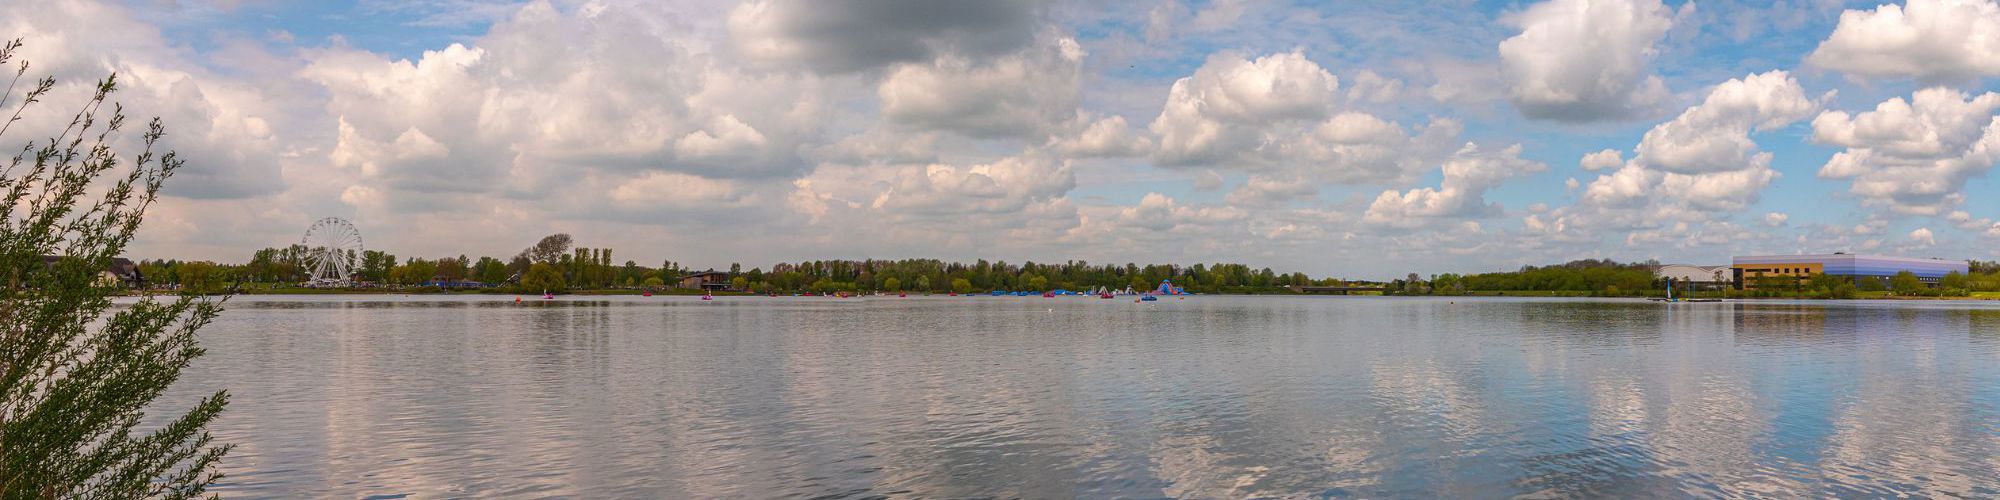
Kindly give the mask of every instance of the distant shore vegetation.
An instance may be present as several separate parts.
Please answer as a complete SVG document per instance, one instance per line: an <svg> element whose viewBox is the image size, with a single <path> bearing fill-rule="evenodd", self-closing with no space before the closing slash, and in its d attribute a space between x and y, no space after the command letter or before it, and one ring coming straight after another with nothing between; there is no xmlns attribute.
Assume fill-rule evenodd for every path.
<svg viewBox="0 0 2000 500"><path fill-rule="evenodd" d="M306 289L299 286L310 279L305 261L309 250L300 246L256 250L244 264L226 264L204 261L142 260L138 265L150 286L173 288L200 293L245 292L487 291L500 293L655 291L691 290L687 280L717 280L711 288L731 293L866 293L870 292L983 293L992 291L1113 290L1151 290L1166 279L1192 293L1285 293L1295 286L1346 286L1358 283L1227 263L1183 265L1165 264L1096 264L1079 261L1052 263L990 261L950 262L936 259L864 260L815 260L748 267L734 263L726 269L696 269L668 259L653 267L630 260L615 262L613 249L576 246L571 235L555 233L507 259L492 257L405 258L372 249L355 256L355 286L329 290Z"/></svg>
<svg viewBox="0 0 2000 500"><path fill-rule="evenodd" d="M553 234L505 259L493 257L404 258L373 249L355 255L354 285L334 289L301 287L309 279L303 246L257 249L244 264L225 264L203 261L143 260L137 265L151 286L200 293L242 292L247 293L641 293L899 293L961 293L1117 290L1152 290L1165 280L1196 294L1267 294L1304 292L1311 287L1353 287L1356 294L1467 296L1489 295L1625 297L1664 296L1666 283L1654 274L1660 263L1586 259L1510 271L1469 274L1408 275L1388 282L1321 277L1231 263L1193 264L1098 264L1079 261L1052 263L990 261L952 262L936 259L809 260L754 267L732 264L726 269L696 269L668 259L653 267L630 260L616 262L613 249L576 246L569 234ZM1852 280L1824 275L1799 283L1762 283L1758 290L1737 290L1715 285L1676 288L1684 296L1754 298L2000 297L2000 264L1974 261L1971 274L1947 276L1935 284L1919 282L1914 275L1881 280Z"/></svg>
<svg viewBox="0 0 2000 500"><path fill-rule="evenodd" d="M1404 278L1390 281L1384 288L1384 295L1447 295L1586 296L1603 297L1664 296L1667 284L1654 274L1660 263L1653 261L1620 263L1612 260L1584 259L1547 266L1526 266L1516 271L1462 275L1446 273L1425 278L1413 273ZM1676 294L1692 297L1740 298L1807 298L1830 299L1879 298L2000 298L2000 263L1972 261L1968 274L1950 273L1934 283L1927 283L1908 271L1883 279L1851 279L1839 276L1817 275L1805 280L1772 277L1763 279L1751 290L1738 290L1728 286L1711 284L1676 286Z"/></svg>

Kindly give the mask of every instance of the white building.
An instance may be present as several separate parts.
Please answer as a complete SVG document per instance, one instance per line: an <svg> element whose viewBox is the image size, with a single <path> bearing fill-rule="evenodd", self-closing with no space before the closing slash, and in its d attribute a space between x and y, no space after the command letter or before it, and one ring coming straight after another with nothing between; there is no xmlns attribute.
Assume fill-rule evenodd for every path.
<svg viewBox="0 0 2000 500"><path fill-rule="evenodd" d="M1713 284L1733 284L1734 274L1730 266L1703 266L1680 264L1661 265L1655 272L1656 278L1671 279L1678 283Z"/></svg>

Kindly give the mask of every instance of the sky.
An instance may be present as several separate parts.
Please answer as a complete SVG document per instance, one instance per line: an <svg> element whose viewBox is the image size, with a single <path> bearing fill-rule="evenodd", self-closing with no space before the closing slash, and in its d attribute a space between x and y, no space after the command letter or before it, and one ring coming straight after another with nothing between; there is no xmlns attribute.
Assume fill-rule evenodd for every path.
<svg viewBox="0 0 2000 500"><path fill-rule="evenodd" d="M1231 262L1352 279L1506 270L1588 257L1724 265L1732 255L1848 252L1992 260L2000 257L2000 185L1989 175L2000 155L2000 6L1989 0L1909 0L1905 2L1577 0L1470 2L768 0L728 1L503 1L61 0L0 12L0 36L22 38L31 76L56 76L59 90L24 117L22 130L52 130L96 79L117 71L128 114L161 117L187 166L170 181L130 252L136 257L244 261L258 248L290 245L323 216L352 220L368 247L406 257L509 256L549 233L569 232L581 246L615 248L614 260L721 268L824 259L911 258L1164 263Z"/></svg>

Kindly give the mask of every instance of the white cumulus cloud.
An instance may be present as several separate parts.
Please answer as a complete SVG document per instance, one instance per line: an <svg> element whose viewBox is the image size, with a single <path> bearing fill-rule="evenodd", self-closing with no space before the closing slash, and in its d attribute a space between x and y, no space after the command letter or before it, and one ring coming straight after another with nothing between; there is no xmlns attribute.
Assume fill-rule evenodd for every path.
<svg viewBox="0 0 2000 500"><path fill-rule="evenodd" d="M1053 140L1055 148L1069 154L1081 157L1113 157L1137 155L1149 150L1152 145L1151 139L1134 134L1124 117L1115 115L1089 122L1086 116L1079 116L1075 123L1089 123L1079 132L1057 137Z"/></svg>
<svg viewBox="0 0 2000 500"><path fill-rule="evenodd" d="M1368 113L1339 109L1340 80L1298 51L1248 59L1228 53L1212 56L1194 74L1176 81L1160 114L1148 127L1159 138L1151 156L1156 163L1172 167L1217 167L1259 172L1278 172L1328 183L1380 182L1401 178L1448 153L1462 127L1456 120L1438 119L1415 131Z"/></svg>
<svg viewBox="0 0 2000 500"><path fill-rule="evenodd" d="M1918 228L1909 233L1908 238L1911 243L1923 247L1936 246L1936 241L1932 231L1927 228Z"/></svg>
<svg viewBox="0 0 2000 500"><path fill-rule="evenodd" d="M2000 6L1992 0L1908 0L1902 5L1885 3L1870 10L1849 10L1844 12L1832 34L1807 57L1808 64L1860 77L1899 77L1931 82L1962 81L1979 77L2000 75Z"/></svg>
<svg viewBox="0 0 2000 500"><path fill-rule="evenodd" d="M874 209L927 216L950 216L976 214L1007 214L1021 211L1027 205L1060 197L1075 187L1075 176L1068 162L1039 155L1006 157L989 163L963 167L941 164L899 169L888 181L887 189L878 194L869 205Z"/></svg>
<svg viewBox="0 0 2000 500"><path fill-rule="evenodd" d="M1884 205L1902 214L1941 215L1964 200L1964 189L1968 179L1987 173L2000 158L2000 92L1974 96L1941 87L1918 90L1907 100L1896 96L1877 105L1874 110L1853 114L1843 111L1827 111L1813 120L1813 141L1846 148L1829 159L1819 172L1821 178L1851 180L1851 192L1872 204Z"/></svg>
<svg viewBox="0 0 2000 500"><path fill-rule="evenodd" d="M884 117L916 130L948 130L979 137L1000 136L1040 138L1050 133L1056 124L1076 114L1084 51L1071 37L1053 37L1041 47L983 62L952 55L943 56L929 64L905 64L892 69L877 87Z"/></svg>
<svg viewBox="0 0 2000 500"><path fill-rule="evenodd" d="M159 146L177 152L186 165L165 188L163 195L203 199L241 199L275 194L288 187L281 166L285 137L284 103L273 99L295 90L288 82L264 83L257 80L265 75L231 75L211 70L187 52L177 49L156 27L115 6L88 1L71 1L11 7L0 14L0 38L25 42L13 62L31 62L30 71L13 91L22 92L38 76L54 77L58 85L12 127L9 138L23 139L22 130L60 130L88 97L96 81L116 72L120 89L110 99L122 104L128 120L124 130L135 139L147 119L158 116L168 128ZM271 57L258 49L235 47L246 56ZM12 95L8 105L10 115L20 96ZM11 79L15 67L10 63L4 73ZM109 119L109 107L98 118Z"/></svg>
<svg viewBox="0 0 2000 500"><path fill-rule="evenodd" d="M1511 101L1526 117L1573 122L1634 118L1648 115L1672 97L1661 78L1652 72L1651 61L1657 51L1655 46L1674 25L1676 15L1658 0L1553 0L1533 5L1507 20L1522 32L1501 42L1498 50Z"/></svg>
<svg viewBox="0 0 2000 500"><path fill-rule="evenodd" d="M1586 154L1580 161L1580 167L1584 170L1593 172L1617 168L1625 162L1621 151L1613 149L1605 149L1592 153Z"/></svg>
<svg viewBox="0 0 2000 500"><path fill-rule="evenodd" d="M1818 104L1807 97L1797 81L1784 71L1772 71L1727 81L1713 88L1703 102L1688 109L1674 119L1658 125L1647 132L1636 149L1637 155L1621 168L1588 184L1583 199L1602 206L1627 206L1659 200L1673 200L1701 210L1737 211L1753 201L1778 173L1770 167L1772 154L1760 150L1750 135L1802 120L1818 109Z"/></svg>
<svg viewBox="0 0 2000 500"><path fill-rule="evenodd" d="M1383 191L1367 209L1364 220L1373 224L1404 227L1422 226L1434 219L1480 217L1498 214L1502 209L1496 204L1488 204L1483 197L1484 193L1509 179L1546 171L1545 164L1520 158L1521 146L1517 144L1495 151L1483 151L1475 144L1468 143L1445 162L1442 168L1443 180L1439 188L1424 187L1402 192L1391 190Z"/></svg>
<svg viewBox="0 0 2000 500"><path fill-rule="evenodd" d="M310 53L300 76L323 87L330 97L325 110L343 125L331 156L336 165L359 169L361 181L392 192L435 193L535 192L562 185L593 169L672 171L712 178L772 178L798 175L806 164L794 153L805 138L817 132L822 113L815 78L748 73L712 64L712 59L690 51L682 41L660 34L623 7L565 12L545 4L531 4L469 45L456 44L409 59L396 60L339 46ZM550 37L566 40L568 50L546 50L540 42ZM411 141L418 139L424 154L413 154ZM613 66L620 71L592 71Z"/></svg>

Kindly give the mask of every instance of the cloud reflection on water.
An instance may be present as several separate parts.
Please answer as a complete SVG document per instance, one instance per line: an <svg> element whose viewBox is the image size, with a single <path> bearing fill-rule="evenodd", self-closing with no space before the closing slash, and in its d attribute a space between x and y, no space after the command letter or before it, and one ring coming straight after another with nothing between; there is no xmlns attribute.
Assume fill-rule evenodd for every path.
<svg viewBox="0 0 2000 500"><path fill-rule="evenodd" d="M211 351L169 397L188 402L207 387L227 387L236 401L217 428L221 440L238 443L222 493L253 496L521 496L766 497L792 495L1245 497L1250 496L1995 496L2000 436L2000 310L1984 304L1826 302L1663 305L1628 301L1203 297L1147 305L1089 299L978 298L845 301L797 298L576 298L519 304L482 297L244 297L202 338Z"/></svg>

